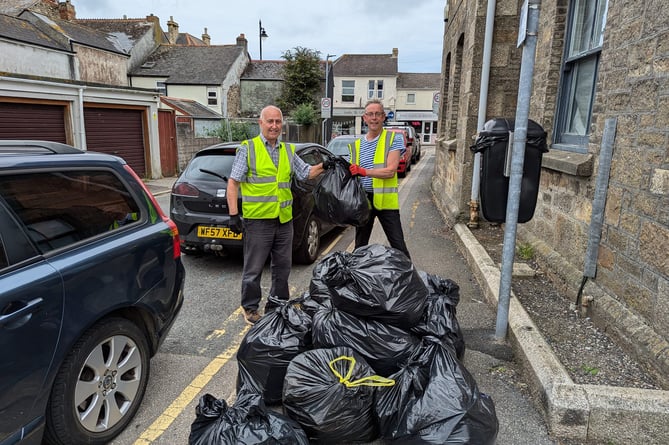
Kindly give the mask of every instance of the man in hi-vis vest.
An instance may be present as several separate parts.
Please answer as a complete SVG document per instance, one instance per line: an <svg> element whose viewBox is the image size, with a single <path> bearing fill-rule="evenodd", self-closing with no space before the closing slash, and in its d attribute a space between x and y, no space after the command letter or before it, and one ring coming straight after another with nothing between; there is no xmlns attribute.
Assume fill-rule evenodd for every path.
<svg viewBox="0 0 669 445"><path fill-rule="evenodd" d="M379 99L372 99L366 103L363 118L368 127L368 132L354 143L349 145L351 163L350 170L351 174L360 176L365 190L372 205L372 211L370 219L364 226L356 227L355 242L355 248L367 245L371 235L375 219L378 218L389 242L390 246L403 252L410 258L409 252L405 242L400 218L399 205L397 169L402 152L404 148L399 138L395 138L395 133L386 131L383 127L385 116L383 105Z"/></svg>
<svg viewBox="0 0 669 445"><path fill-rule="evenodd" d="M295 154L295 146L280 141L283 121L281 110L274 106L267 106L261 112L259 122L261 134L252 139L243 141L237 151L227 186L227 200L230 217L230 228L237 233L243 233L244 257L241 298L241 303L247 323L253 324L260 319L259 306L261 299L261 276L267 257L271 258L271 282L270 295L287 301L289 297L288 280L292 264L293 229L291 178L293 174L300 180L312 179L324 171L322 163L311 166ZM243 222L240 217L238 206L239 187L241 189ZM266 305L265 312L270 308Z"/></svg>

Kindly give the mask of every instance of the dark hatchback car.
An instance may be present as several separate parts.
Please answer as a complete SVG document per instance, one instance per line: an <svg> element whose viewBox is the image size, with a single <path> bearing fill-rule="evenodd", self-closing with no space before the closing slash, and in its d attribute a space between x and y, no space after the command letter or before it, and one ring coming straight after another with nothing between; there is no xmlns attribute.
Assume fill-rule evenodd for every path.
<svg viewBox="0 0 669 445"><path fill-rule="evenodd" d="M0 352L0 444L104 444L109 442L129 424L141 404L149 377L150 361L167 335L183 303L184 270L176 226L163 213L140 179L122 159L108 155L82 151L68 145L39 141L0 141Z"/></svg>
<svg viewBox="0 0 669 445"><path fill-rule="evenodd" d="M195 253L208 252L222 254L244 250L241 235L229 230L229 217L226 194L227 190L227 181L239 142L225 142L205 148L196 153L172 187L170 207L170 217L176 222L181 238L183 253ZM317 217L314 213L314 199L312 193L320 178L303 181L299 181L293 178L291 187L293 192L293 222L294 226L293 259L295 263L310 264L317 260L320 244L320 238L336 226ZM322 146L314 143L296 143L296 154L309 164L316 165L332 155Z"/></svg>

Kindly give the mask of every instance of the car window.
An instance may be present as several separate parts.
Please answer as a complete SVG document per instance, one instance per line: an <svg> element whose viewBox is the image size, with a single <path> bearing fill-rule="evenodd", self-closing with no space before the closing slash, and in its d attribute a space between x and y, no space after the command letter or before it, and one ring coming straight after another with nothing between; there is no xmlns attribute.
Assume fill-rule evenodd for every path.
<svg viewBox="0 0 669 445"><path fill-rule="evenodd" d="M117 229L124 225L131 224L141 219L140 208L132 196L115 173L105 170L77 170L61 172L36 172L23 174L3 175L0 181L0 194L23 224L29 236L42 253L65 247L94 236Z"/></svg>
<svg viewBox="0 0 669 445"><path fill-rule="evenodd" d="M235 157L234 154L229 155L217 154L208 155L198 156L192 159L184 176L191 180L217 180L221 179L210 173L213 172L227 179L230 175L232 169L232 165Z"/></svg>

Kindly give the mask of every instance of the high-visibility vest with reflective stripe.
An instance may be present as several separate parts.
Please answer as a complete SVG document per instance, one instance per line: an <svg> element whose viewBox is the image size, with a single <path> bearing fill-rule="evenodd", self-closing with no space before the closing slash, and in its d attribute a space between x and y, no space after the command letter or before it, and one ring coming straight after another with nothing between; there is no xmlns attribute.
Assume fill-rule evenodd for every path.
<svg viewBox="0 0 669 445"><path fill-rule="evenodd" d="M390 210L399 209L398 182L398 177L396 171L393 177L385 179L372 177L373 199L374 207L379 210ZM389 132L383 129L378 138L373 161L374 163L373 168L383 168L387 167L387 157L393 142L395 133ZM354 164L360 164L360 146L361 140L357 139L354 144L348 145L351 152L351 159L355 160Z"/></svg>
<svg viewBox="0 0 669 445"><path fill-rule="evenodd" d="M241 143L248 145L247 154L247 161L248 169L246 181L240 183L242 195L242 207L243 217L249 219L272 219L278 217L281 223L289 222L292 218L292 208L293 198L291 190L291 171L292 159L295 154L295 146L291 144L280 143L278 169L274 163L260 136Z"/></svg>

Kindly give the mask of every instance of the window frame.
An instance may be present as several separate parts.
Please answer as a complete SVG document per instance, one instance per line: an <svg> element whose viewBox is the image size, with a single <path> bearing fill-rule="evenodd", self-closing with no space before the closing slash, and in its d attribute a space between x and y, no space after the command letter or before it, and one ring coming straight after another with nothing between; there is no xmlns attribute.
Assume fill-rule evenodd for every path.
<svg viewBox="0 0 669 445"><path fill-rule="evenodd" d="M209 86L207 88L207 101L209 106L218 105L218 88Z"/></svg>
<svg viewBox="0 0 669 445"><path fill-rule="evenodd" d="M595 0L592 21L587 20L588 9L578 7L586 4L591 5L590 0L570 0L567 25L565 36L563 59L557 100L556 115L554 126L552 148L579 153L587 153L590 136L590 127L592 119L592 112L596 94L596 86L599 69L599 64L608 9L608 0ZM583 117L580 120L582 132L573 131L574 124L578 122L574 117L579 111ZM582 40L585 35L587 43L580 48L575 48L579 38ZM578 104L585 96L588 104ZM584 24L588 26L586 34L582 33ZM581 33L576 32L580 25Z"/></svg>
<svg viewBox="0 0 669 445"><path fill-rule="evenodd" d="M406 99L406 103L410 105L412 105L416 104L416 93L414 92L409 92L411 93L407 93Z"/></svg>
<svg viewBox="0 0 669 445"><path fill-rule="evenodd" d="M355 103L355 80L342 80L342 88L341 99L342 103Z"/></svg>

